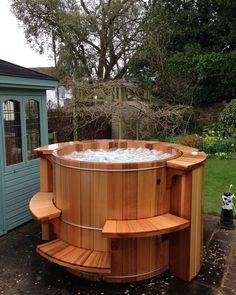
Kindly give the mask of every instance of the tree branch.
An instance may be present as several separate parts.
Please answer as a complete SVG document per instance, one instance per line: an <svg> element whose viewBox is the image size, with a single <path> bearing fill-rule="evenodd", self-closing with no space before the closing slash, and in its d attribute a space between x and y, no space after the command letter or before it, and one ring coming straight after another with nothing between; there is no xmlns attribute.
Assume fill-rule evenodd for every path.
<svg viewBox="0 0 236 295"><path fill-rule="evenodd" d="M85 3L83 0L80 0L81 5L88 16L89 14L90 16L90 12Z"/></svg>

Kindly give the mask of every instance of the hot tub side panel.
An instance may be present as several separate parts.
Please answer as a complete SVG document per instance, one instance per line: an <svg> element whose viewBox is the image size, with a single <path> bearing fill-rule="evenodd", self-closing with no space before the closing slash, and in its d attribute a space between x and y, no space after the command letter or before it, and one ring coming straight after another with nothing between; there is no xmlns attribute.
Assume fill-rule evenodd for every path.
<svg viewBox="0 0 236 295"><path fill-rule="evenodd" d="M75 246L90 249L104 251L108 251L107 239L101 237L101 232L106 219L107 205L107 194L103 187L106 187L107 179L106 173L96 173L88 171L82 171L77 169L69 168L54 164L54 170L55 178L54 188L55 204L62 212L61 218L57 221L56 228L58 237Z"/></svg>
<svg viewBox="0 0 236 295"><path fill-rule="evenodd" d="M146 218L163 214L169 212L169 193L166 189L166 168L159 168L150 170L127 172L112 172L108 173L107 202L107 219L114 220L125 220Z"/></svg>
<svg viewBox="0 0 236 295"><path fill-rule="evenodd" d="M102 229L107 219L119 220L123 220L145 218L163 214L169 212L169 191L166 190L166 168L162 167L155 169L146 170L134 171L128 171L127 164L124 168L125 171L88 171L77 169L82 167L69 167L70 163L63 162L56 158L54 165L54 200L55 204L62 212L61 218L54 222L55 231L58 237L72 245L88 249L100 251L111 251L111 275L104 277L104 280L111 281L130 281L141 280L151 277L164 271L168 268L169 260L169 241L160 237L152 237L129 239L118 239L112 240L102 237ZM116 170L120 170L119 166Z"/></svg>
<svg viewBox="0 0 236 295"><path fill-rule="evenodd" d="M104 280L111 282L131 282L138 281L150 278L161 273L165 271L169 268L169 240L162 237L153 236L153 237L125 239L113 239L111 243L112 254L111 267L112 271L111 274L105 276Z"/></svg>

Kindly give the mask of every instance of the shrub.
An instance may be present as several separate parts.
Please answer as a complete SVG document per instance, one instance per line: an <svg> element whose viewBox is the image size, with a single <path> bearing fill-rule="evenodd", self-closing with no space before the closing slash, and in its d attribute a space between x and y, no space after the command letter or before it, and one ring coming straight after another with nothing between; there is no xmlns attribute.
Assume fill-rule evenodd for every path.
<svg viewBox="0 0 236 295"><path fill-rule="evenodd" d="M218 137L225 137L224 130L220 127L218 123L214 123L212 124L206 125L203 129L203 136L205 137L209 136Z"/></svg>
<svg viewBox="0 0 236 295"><path fill-rule="evenodd" d="M236 83L236 51L228 53L215 52L202 54L198 56L196 66L195 68L200 86L198 96L199 100L203 102L213 102L232 99L235 95Z"/></svg>
<svg viewBox="0 0 236 295"><path fill-rule="evenodd" d="M220 153L224 153L235 152L236 142L236 140L233 138L226 138L211 136L205 136L203 140L203 150L207 153L211 154Z"/></svg>
<svg viewBox="0 0 236 295"><path fill-rule="evenodd" d="M224 130L226 136L229 137L231 136L232 137L236 138L236 99L234 99L228 104L226 106L220 114L218 124L221 129Z"/></svg>
<svg viewBox="0 0 236 295"><path fill-rule="evenodd" d="M236 50L229 53L216 52L206 53L201 52L198 47L192 47L190 46L185 48L183 52L175 53L169 60L169 71L173 72L177 71L179 75L191 77L196 80L196 89L194 93L194 100L193 102L195 105L220 101L229 100L235 97L236 81Z"/></svg>
<svg viewBox="0 0 236 295"><path fill-rule="evenodd" d="M196 135L187 135L179 138L179 142L180 144L192 147L200 148L202 145L202 138L200 136Z"/></svg>
<svg viewBox="0 0 236 295"><path fill-rule="evenodd" d="M207 153L209 158L222 159L236 159L236 138L232 137L226 137L224 131L219 128L218 124L213 124L205 127L202 136L196 135L187 135L179 138L179 143L184 145L193 147L197 148L201 151Z"/></svg>
<svg viewBox="0 0 236 295"><path fill-rule="evenodd" d="M214 154L210 154L209 157L209 158L214 159L220 159L235 160L236 158L236 152L231 152L227 153L223 152L218 152Z"/></svg>

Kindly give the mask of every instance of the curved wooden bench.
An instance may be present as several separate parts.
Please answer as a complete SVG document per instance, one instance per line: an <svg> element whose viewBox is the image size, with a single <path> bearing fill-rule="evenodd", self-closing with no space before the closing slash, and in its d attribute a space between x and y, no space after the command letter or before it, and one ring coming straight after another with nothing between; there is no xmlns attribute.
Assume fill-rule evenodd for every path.
<svg viewBox="0 0 236 295"><path fill-rule="evenodd" d="M76 270L87 271L85 272L107 273L111 273L111 254L107 252L90 250L76 247L65 242L59 239L54 240L41 245L37 246L37 252L42 256L50 261L62 266Z"/></svg>
<svg viewBox="0 0 236 295"><path fill-rule="evenodd" d="M189 227L190 223L189 220L167 213L162 215L153 217L134 220L107 220L103 228L102 235L107 238L126 238L145 237L157 235L161 235L181 230L185 228Z"/></svg>
<svg viewBox="0 0 236 295"><path fill-rule="evenodd" d="M53 200L53 193L49 192L37 192L31 199L29 204L29 208L31 213L34 218L40 222L46 222L55 218L59 217L61 214L61 210L60 210L54 205Z"/></svg>

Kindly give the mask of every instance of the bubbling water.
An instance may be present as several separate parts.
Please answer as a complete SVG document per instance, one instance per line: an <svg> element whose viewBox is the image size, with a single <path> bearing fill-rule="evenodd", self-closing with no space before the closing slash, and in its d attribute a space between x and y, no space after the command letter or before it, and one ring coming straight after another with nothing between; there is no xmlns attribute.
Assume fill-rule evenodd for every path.
<svg viewBox="0 0 236 295"><path fill-rule="evenodd" d="M145 162L169 159L172 155L168 153L164 153L153 149L152 150L145 148L114 148L106 150L101 149L93 150L89 149L84 151L75 151L70 154L64 156L64 158L70 159L87 162L111 163L124 163Z"/></svg>

